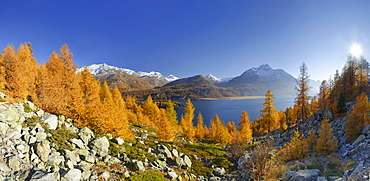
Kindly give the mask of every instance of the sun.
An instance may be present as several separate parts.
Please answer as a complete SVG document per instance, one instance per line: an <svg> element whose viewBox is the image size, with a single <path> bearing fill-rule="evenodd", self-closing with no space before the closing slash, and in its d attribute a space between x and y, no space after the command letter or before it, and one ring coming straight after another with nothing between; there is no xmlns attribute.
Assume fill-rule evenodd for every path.
<svg viewBox="0 0 370 181"><path fill-rule="evenodd" d="M354 56L358 57L362 55L362 50L361 46L357 44L353 44L350 49L350 53L353 57Z"/></svg>

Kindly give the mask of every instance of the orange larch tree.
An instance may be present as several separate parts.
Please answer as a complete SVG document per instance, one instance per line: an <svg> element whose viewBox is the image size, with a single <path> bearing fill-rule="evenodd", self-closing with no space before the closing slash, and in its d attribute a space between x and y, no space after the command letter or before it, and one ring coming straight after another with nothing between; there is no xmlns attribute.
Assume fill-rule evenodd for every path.
<svg viewBox="0 0 370 181"><path fill-rule="evenodd" d="M86 121L95 120L99 117L99 107L101 103L99 94L100 88L100 84L92 75L86 67L81 73L80 76L81 76L79 84L82 92L82 98L84 107L83 111L80 112L80 116L77 120L80 126L87 126L88 122Z"/></svg>
<svg viewBox="0 0 370 181"><path fill-rule="evenodd" d="M249 115L247 111L242 111L242 115L241 113L240 118L239 125L238 134L240 134L241 139L246 143L252 142L252 134L253 134L250 121Z"/></svg>
<svg viewBox="0 0 370 181"><path fill-rule="evenodd" d="M321 131L320 129L318 140L317 138L316 148L319 156L326 155L327 155L336 151L337 145L337 140L332 132L333 130L329 122L329 119L324 119L321 124Z"/></svg>
<svg viewBox="0 0 370 181"><path fill-rule="evenodd" d="M356 99L358 103L352 107L353 111L351 113L347 113L347 121L345 124L346 128L345 135L346 135L348 140L350 141L354 141L360 134L362 129L366 124L370 124L370 106L368 98L368 96L363 91L363 93L359 95Z"/></svg>
<svg viewBox="0 0 370 181"><path fill-rule="evenodd" d="M197 119L197 124L195 136L199 139L204 139L205 135L206 127L205 129L204 120L202 115L199 111Z"/></svg>
<svg viewBox="0 0 370 181"><path fill-rule="evenodd" d="M160 113L159 117L160 119L158 123L159 125L158 124L159 129L158 130L158 134L157 134L160 139L167 141L173 141L173 140L175 137L173 126L171 122L169 120L167 116L167 113L165 109L160 109Z"/></svg>
<svg viewBox="0 0 370 181"><path fill-rule="evenodd" d="M194 114L195 109L189 98L183 111L183 115L180 120L180 124L182 131L183 131L186 138L186 139L190 140L194 140L193 139L195 135L195 129L193 124Z"/></svg>

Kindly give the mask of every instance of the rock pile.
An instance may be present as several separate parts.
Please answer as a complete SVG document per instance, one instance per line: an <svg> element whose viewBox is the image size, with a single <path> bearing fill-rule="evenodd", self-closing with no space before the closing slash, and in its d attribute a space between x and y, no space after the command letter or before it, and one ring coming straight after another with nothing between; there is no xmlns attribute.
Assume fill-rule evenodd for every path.
<svg viewBox="0 0 370 181"><path fill-rule="evenodd" d="M46 113L36 107L30 102L24 103L4 103L0 104L0 180L59 180L66 181L89 180L101 180L117 179L111 169L107 169L103 171L99 171L99 165L103 165L109 168L118 167L121 177L126 178L136 174L136 171L155 170L160 170L166 172L166 177L172 180L181 180L182 177L191 179L195 179L195 175L183 173L181 177L176 173L174 168L185 169L191 169L192 163L188 155L181 153L174 148L170 149L164 145L162 145L155 141L156 147L145 150L156 159L150 162L147 158L143 161L132 159L125 152L124 141L120 138L113 138L109 135L97 137L89 128L79 128L74 126L71 120L64 117ZM50 130L57 130L62 128L77 136L64 142L72 147L62 149L55 143L53 138L57 135L51 134ZM112 144L119 145L121 152L113 156L110 152ZM144 144L148 134L143 134L140 136L136 137L137 144Z"/></svg>

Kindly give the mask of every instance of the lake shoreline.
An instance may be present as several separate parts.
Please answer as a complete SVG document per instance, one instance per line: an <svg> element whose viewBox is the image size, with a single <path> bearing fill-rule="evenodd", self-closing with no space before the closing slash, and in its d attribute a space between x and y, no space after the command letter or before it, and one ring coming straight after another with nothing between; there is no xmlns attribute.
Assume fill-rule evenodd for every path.
<svg viewBox="0 0 370 181"><path fill-rule="evenodd" d="M198 100L233 100L248 99L258 99L265 98L265 96L241 96L237 97L228 97L212 98L198 98Z"/></svg>

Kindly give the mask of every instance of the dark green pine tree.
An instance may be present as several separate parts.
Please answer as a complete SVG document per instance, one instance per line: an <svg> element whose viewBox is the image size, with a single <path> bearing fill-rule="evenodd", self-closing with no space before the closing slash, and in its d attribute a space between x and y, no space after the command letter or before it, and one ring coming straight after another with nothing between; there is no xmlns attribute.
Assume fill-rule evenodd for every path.
<svg viewBox="0 0 370 181"><path fill-rule="evenodd" d="M346 113L347 109L346 108L345 101L346 103L346 98L344 93L342 91L339 96L337 104L338 112L339 113Z"/></svg>

